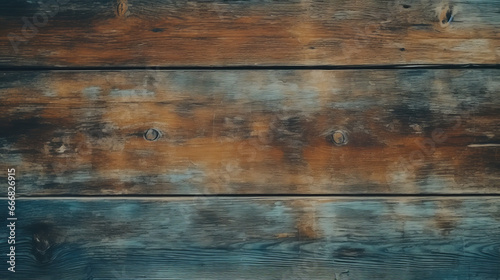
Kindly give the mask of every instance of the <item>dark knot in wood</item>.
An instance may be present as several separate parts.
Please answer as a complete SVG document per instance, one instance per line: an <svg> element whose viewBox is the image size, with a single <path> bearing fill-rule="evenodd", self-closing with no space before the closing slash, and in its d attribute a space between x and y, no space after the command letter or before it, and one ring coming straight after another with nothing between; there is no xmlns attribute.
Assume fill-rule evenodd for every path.
<svg viewBox="0 0 500 280"><path fill-rule="evenodd" d="M347 133L343 131L339 130L338 130L336 131L335 131L331 134L328 136L328 140L332 143L338 146L342 146L347 144L348 142Z"/></svg>
<svg viewBox="0 0 500 280"><path fill-rule="evenodd" d="M153 128L149 129L144 133L144 139L148 141L154 141L158 140L162 136L161 132L157 129Z"/></svg>

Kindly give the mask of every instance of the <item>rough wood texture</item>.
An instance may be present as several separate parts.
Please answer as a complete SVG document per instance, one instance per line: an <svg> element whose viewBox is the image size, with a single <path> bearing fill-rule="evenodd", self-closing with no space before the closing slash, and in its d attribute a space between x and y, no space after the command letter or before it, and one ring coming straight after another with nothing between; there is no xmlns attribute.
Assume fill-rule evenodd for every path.
<svg viewBox="0 0 500 280"><path fill-rule="evenodd" d="M377 0L355 1L333 0L272 1L268 0L232 1L122 0L118 1L104 0L89 1L83 0L46 0L42 6L38 1L2 0L0 7L0 66L139 66L154 65L171 66L286 65L356 65L379 64L446 64L469 63L498 64L500 60L499 12L500 0L459 1L409 0Z"/></svg>
<svg viewBox="0 0 500 280"><path fill-rule="evenodd" d="M5 254L12 250L6 240L12 229L0 230L1 280L130 280L135 279L299 280L500 280L500 68L500 0L368 0L364 1L334 0L0 0L0 93L0 171L0 186L6 186L5 169L16 168L16 273L8 272ZM458 64L477 64L474 69L446 70L410 70L411 64L433 64L441 68L459 68ZM0 211L0 220L10 222L7 207ZM331 71L318 69L359 69Z"/></svg>
<svg viewBox="0 0 500 280"><path fill-rule="evenodd" d="M1 75L0 136L2 168L16 167L23 187L18 191L24 195L133 194L247 194L434 193L499 193L499 122L500 98L499 70L417 70L371 71L135 71L111 72L47 72L5 73ZM346 131L348 144L336 147L327 137L337 130ZM158 141L148 142L142 136L148 128L157 128L164 134Z"/></svg>
<svg viewBox="0 0 500 280"><path fill-rule="evenodd" d="M225 198L98 200L18 200L17 257L19 265L17 274L6 274L4 269L0 270L1 279L73 279L211 279L370 279L397 280L424 279L428 280L463 279L494 280L500 276L500 206L497 198L407 198L335 199L302 197L290 199ZM6 242L0 242L0 251L6 252ZM1 240L6 240L6 232L2 230L0 236ZM0 211L1 220L5 220L6 211Z"/></svg>

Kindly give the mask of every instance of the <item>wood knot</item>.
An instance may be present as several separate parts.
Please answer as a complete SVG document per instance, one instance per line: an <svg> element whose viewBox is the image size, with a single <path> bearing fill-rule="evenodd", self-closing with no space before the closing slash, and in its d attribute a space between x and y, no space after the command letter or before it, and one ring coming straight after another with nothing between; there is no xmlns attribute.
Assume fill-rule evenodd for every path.
<svg viewBox="0 0 500 280"><path fill-rule="evenodd" d="M31 228L32 236L32 250L31 250L37 261L41 263L46 263L52 261L52 252L53 247L57 240L57 234L54 226L46 223L34 224Z"/></svg>
<svg viewBox="0 0 500 280"><path fill-rule="evenodd" d="M157 141L160 137L161 139L162 134L160 130L153 128L151 128L146 131L145 131L144 135L144 139L148 141Z"/></svg>
<svg viewBox="0 0 500 280"><path fill-rule="evenodd" d="M347 144L348 142L347 134L346 132L341 130L337 130L330 134L327 139L328 139L328 141L338 146L342 146Z"/></svg>
<svg viewBox="0 0 500 280"><path fill-rule="evenodd" d="M451 23L452 22L457 10L456 8L447 4L437 9L437 12L440 24L442 27L446 27L450 25Z"/></svg>
<svg viewBox="0 0 500 280"><path fill-rule="evenodd" d="M128 0L117 0L116 13L117 16L120 17L124 17L128 16L130 12L128 10Z"/></svg>

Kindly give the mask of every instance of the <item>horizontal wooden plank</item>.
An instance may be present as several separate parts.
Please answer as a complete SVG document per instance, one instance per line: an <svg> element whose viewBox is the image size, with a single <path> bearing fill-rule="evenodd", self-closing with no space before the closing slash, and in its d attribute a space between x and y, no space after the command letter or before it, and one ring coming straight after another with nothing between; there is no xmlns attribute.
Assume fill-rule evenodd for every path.
<svg viewBox="0 0 500 280"><path fill-rule="evenodd" d="M137 71L105 72L10 72L1 74L0 101L1 169L17 168L22 186L18 192L23 195L166 194L293 194L424 193L499 193L499 150L500 70L483 70L313 71ZM145 141L144 132L152 128L158 129L163 135L156 141ZM345 146L332 143L331 135L340 131L347 138Z"/></svg>
<svg viewBox="0 0 500 280"><path fill-rule="evenodd" d="M498 279L500 272L500 202L498 197L462 198L315 198L304 197L275 199L267 198L214 198L201 197L186 199L165 198L151 199L105 200L83 199L19 199L16 205L16 274L8 272L5 266L0 271L1 279L266 279L437 279ZM7 242L0 242L1 253L7 252ZM3 241L7 239L6 230L1 230L0 237ZM5 222L7 211L0 211L0 216Z"/></svg>
<svg viewBox="0 0 500 280"><path fill-rule="evenodd" d="M42 1L4 0L0 3L0 66L148 66L281 65L357 65L380 64L415 64L500 63L500 27L499 0L477 0L473 1L389 0L344 1L301 0L281 1L262 0L242 1L204 0L188 1L166 0L94 0L90 6L87 0L52 0Z"/></svg>

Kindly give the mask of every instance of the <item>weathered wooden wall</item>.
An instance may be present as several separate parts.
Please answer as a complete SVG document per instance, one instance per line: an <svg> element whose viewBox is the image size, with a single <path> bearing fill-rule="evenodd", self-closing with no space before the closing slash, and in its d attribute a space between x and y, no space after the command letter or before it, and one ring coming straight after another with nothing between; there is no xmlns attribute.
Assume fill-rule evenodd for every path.
<svg viewBox="0 0 500 280"><path fill-rule="evenodd" d="M309 0L274 1L170 0L48 0L44 1L2 0L0 8L0 187L7 190L7 168L16 168L16 273L7 271L8 231L0 223L0 280L209 279L302 279L487 280L500 279L500 115L500 0L457 1L406 0L329 1ZM7 221L8 209L3 190L0 221ZM147 141L149 128L162 132L157 141ZM331 141L335 132L342 132L345 139L339 146Z"/></svg>

